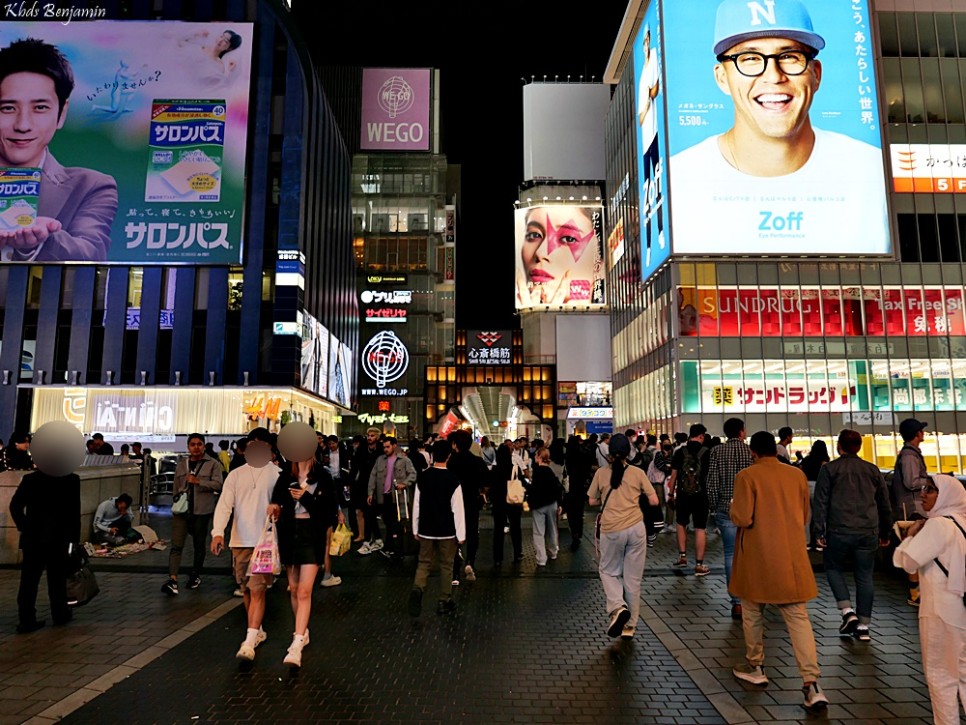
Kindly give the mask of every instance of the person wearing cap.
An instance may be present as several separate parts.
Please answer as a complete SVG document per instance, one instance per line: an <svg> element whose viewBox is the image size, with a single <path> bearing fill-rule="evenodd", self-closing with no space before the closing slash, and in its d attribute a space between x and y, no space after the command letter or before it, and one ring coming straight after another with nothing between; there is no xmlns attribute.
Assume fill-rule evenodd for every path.
<svg viewBox="0 0 966 725"><path fill-rule="evenodd" d="M648 213L656 216L658 231L658 244L662 250L665 246L663 227L663 217L659 212L663 202L662 186L660 182L661 166L660 147L657 140L657 111L654 102L660 90L660 71L657 50L653 47L650 25L645 25L643 36L643 60L638 95L638 121L641 127L641 148L643 155L643 173L641 199L648 203ZM646 239L645 250L645 268L650 266L652 227L649 219L644 219Z"/></svg>
<svg viewBox="0 0 966 725"><path fill-rule="evenodd" d="M715 83L734 105L734 125L721 135L714 135L674 155L670 162L672 194L694 212L675 219L675 236L683 246L702 244L706 252L776 253L775 242L815 253L840 251L843 241L863 242L870 251L888 252L889 238L881 149L843 134L814 128L808 115L823 80L823 65L817 57L827 42L814 28L808 9L800 0L774 0L767 3L725 0L717 8L713 46ZM768 198L795 198L793 204L770 204Z"/></svg>
<svg viewBox="0 0 966 725"><path fill-rule="evenodd" d="M892 478L893 497L895 505L894 515L897 520L909 520L922 518L926 515L921 500L920 493L923 487L930 482L927 468L919 447L924 439L924 430L928 424L913 418L902 420L899 426L899 431L904 443L897 457ZM908 574L909 597L907 603L918 608L920 599L919 578L917 571Z"/></svg>
<svg viewBox="0 0 966 725"><path fill-rule="evenodd" d="M610 466L599 468L595 474L588 493L591 505L600 505L599 530L599 575L604 589L609 620L607 632L610 637L633 638L639 617L641 584L647 552L646 529L640 504L643 495L652 507L659 503L656 492L642 469L628 464L627 459L631 449L629 440L622 434L614 434L609 443Z"/></svg>

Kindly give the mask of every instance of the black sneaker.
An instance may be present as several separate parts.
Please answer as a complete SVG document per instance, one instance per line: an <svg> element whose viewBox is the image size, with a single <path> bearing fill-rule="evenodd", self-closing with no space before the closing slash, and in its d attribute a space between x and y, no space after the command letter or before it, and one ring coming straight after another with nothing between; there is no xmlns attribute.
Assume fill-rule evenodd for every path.
<svg viewBox="0 0 966 725"><path fill-rule="evenodd" d="M870 642L872 638L868 627L859 625L855 630L854 636L857 641L864 642Z"/></svg>
<svg viewBox="0 0 966 725"><path fill-rule="evenodd" d="M436 613L439 614L447 614L452 612L456 610L456 603L452 600L447 600L443 601L439 601L437 606Z"/></svg>
<svg viewBox="0 0 966 725"><path fill-rule="evenodd" d="M161 592L166 594L170 596L175 596L179 594L179 590L178 586L177 581L173 579L170 579L161 586Z"/></svg>
<svg viewBox="0 0 966 725"><path fill-rule="evenodd" d="M35 620L28 622L22 622L17 625L16 630L17 634L25 634L34 632L44 627L47 622L44 620Z"/></svg>
<svg viewBox="0 0 966 725"><path fill-rule="evenodd" d="M423 592L418 589L413 589L410 594L408 608L410 616L417 617L421 615L421 607Z"/></svg>
<svg viewBox="0 0 966 725"><path fill-rule="evenodd" d="M188 588L193 590L199 588L202 580L200 576L195 574L192 574L189 579L187 585Z"/></svg>
<svg viewBox="0 0 966 725"><path fill-rule="evenodd" d="M858 618L855 612L851 610L842 615L842 622L839 628L840 635L847 637L852 636L859 624Z"/></svg>
<svg viewBox="0 0 966 725"><path fill-rule="evenodd" d="M647 535L647 548L654 548L657 538L657 533Z"/></svg>

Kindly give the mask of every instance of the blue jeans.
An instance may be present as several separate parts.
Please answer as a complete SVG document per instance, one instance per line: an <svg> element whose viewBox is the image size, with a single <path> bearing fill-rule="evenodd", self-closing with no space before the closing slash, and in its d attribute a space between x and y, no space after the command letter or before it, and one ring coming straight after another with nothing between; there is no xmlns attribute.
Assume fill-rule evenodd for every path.
<svg viewBox="0 0 966 725"><path fill-rule="evenodd" d="M729 513L717 512L715 515L715 519L720 532L723 545L725 570L726 576L726 583L730 587L732 568L736 540L737 528L730 518ZM731 600L733 605L740 604L740 600L732 595Z"/></svg>
<svg viewBox="0 0 966 725"><path fill-rule="evenodd" d="M824 564L829 584L836 601L837 606L841 609L851 606L850 593L844 574L844 566L850 554L854 560L853 568L856 587L856 610L860 623L868 624L871 619L874 592L873 585L873 573L878 544L877 533L857 534L849 534L830 532L826 536L827 544L824 554Z"/></svg>

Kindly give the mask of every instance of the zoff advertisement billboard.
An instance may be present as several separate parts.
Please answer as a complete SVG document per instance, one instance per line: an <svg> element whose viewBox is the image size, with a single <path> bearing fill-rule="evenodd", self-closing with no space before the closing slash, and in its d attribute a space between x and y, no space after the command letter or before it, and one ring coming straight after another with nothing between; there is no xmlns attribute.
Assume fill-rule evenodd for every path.
<svg viewBox="0 0 966 725"><path fill-rule="evenodd" d="M599 307L605 304L604 284L602 218L603 207L599 205L574 205L561 204L524 208L515 210L516 234L516 309L553 308L583 309Z"/></svg>
<svg viewBox="0 0 966 725"><path fill-rule="evenodd" d="M642 278L646 280L668 259L671 251L668 196L667 141L664 110L666 93L663 87L662 68L660 10L658 0L652 0L634 43L633 55L636 89L636 106L635 125L637 136L638 191L642 250L641 259Z"/></svg>
<svg viewBox="0 0 966 725"><path fill-rule="evenodd" d="M180 263L233 264L241 261L252 36L251 23L195 23L144 21L98 21L72 24L11 22L0 23L0 173L7 182L25 172L40 183L5 183L0 186L0 258L5 262L112 262L130 264Z"/></svg>
<svg viewBox="0 0 966 725"><path fill-rule="evenodd" d="M795 0L692 0L664 3L665 59L674 253L770 255L774 254L885 255L891 252L875 72L872 20L867 1Z"/></svg>

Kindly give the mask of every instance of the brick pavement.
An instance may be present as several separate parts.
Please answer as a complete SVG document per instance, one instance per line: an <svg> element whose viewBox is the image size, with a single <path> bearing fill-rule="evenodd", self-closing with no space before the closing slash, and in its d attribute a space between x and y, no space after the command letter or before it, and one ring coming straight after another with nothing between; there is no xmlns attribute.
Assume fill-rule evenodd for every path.
<svg viewBox="0 0 966 725"><path fill-rule="evenodd" d="M114 572L101 574L102 594L68 627L19 637L12 635L16 572L0 571L0 600L6 604L0 623L0 724L26 721L47 723L73 710L67 723L212 722L546 722L678 722L683 723L809 721L800 705L800 680L779 618L771 617L765 646L770 685L763 690L736 683L729 669L743 654L740 625L729 620L719 541L712 538L707 559L713 574L700 580L670 569L676 547L668 535L649 553L642 614L645 625L631 646L611 641L604 635L603 597L587 542L575 556L565 549L546 571L536 571L529 531L524 531L525 561L495 571L489 564L489 531L483 533L478 582L460 587L458 614L439 618L433 612L435 579L431 579L422 618L413 621L404 613L413 564L393 565L376 555L337 562L343 586L317 591L310 644L301 674L292 678L282 664L292 620L283 586L271 592L267 627L270 637L251 672L240 672L232 656L244 632L244 616L224 577L207 576L203 588L171 600L160 597L157 574ZM837 638L838 613L819 572L820 597L810 607L819 644L822 684L831 699L828 721L910 723L931 721L919 657L915 612L905 605L905 594L899 582L878 574L874 642L862 645ZM116 631L126 634L118 662L128 664L114 670L90 645ZM120 628L114 628L112 611L122 611Z"/></svg>

